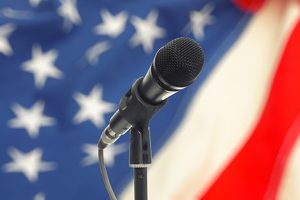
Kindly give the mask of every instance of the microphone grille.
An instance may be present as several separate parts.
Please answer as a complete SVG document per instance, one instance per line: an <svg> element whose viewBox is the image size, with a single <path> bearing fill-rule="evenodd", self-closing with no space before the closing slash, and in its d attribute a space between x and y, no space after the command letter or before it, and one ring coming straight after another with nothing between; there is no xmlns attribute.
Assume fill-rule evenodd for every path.
<svg viewBox="0 0 300 200"><path fill-rule="evenodd" d="M158 75L169 84L178 87L184 87L190 85L196 78L200 72L202 68L204 61L204 54L202 49L198 43L193 40L189 38L178 38L171 41L159 50L155 58L155 67Z"/></svg>

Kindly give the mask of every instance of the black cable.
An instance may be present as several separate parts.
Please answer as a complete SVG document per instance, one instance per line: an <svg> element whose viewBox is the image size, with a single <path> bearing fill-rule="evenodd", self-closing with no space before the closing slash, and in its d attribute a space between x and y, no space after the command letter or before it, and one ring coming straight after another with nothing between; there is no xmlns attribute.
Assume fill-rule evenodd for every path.
<svg viewBox="0 0 300 200"><path fill-rule="evenodd" d="M110 200L117 200L116 196L115 195L109 180L107 172L105 165L103 151L103 149L98 149L98 153L99 163L100 169L105 186L110 198Z"/></svg>

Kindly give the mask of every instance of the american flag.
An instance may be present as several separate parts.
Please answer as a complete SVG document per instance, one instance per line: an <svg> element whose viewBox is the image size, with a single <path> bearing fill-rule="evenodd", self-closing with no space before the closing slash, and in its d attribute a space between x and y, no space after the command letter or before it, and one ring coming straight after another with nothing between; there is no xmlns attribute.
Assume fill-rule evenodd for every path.
<svg viewBox="0 0 300 200"><path fill-rule="evenodd" d="M108 199L97 164L97 142L101 132L118 106L118 102L137 78L145 74L157 50L171 39L182 36L193 38L204 47L206 60L202 73L195 83L172 97L151 122L151 136L154 159L149 171L149 199L162 200L217 199L246 200L261 199L300 200L300 144L297 140L300 130L300 71L299 64L300 40L299 1L293 0L184 0L123 1L119 0L0 0L0 200L77 200ZM129 133L105 150L105 160L112 185L120 199L128 200L133 198L132 170L128 166L128 155Z"/></svg>

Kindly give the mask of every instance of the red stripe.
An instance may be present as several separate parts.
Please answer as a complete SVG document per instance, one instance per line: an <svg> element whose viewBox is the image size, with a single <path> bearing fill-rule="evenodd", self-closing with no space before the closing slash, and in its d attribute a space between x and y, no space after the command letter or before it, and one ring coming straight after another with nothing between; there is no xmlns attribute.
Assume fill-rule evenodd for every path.
<svg viewBox="0 0 300 200"><path fill-rule="evenodd" d="M244 11L249 12L255 12L257 11L262 7L265 2L265 0L233 0L233 1L238 7Z"/></svg>
<svg viewBox="0 0 300 200"><path fill-rule="evenodd" d="M245 200L274 199L277 193L280 182L287 159L296 140L300 132L300 67L299 63L300 41L300 21L299 20L288 42L274 78L269 97L259 122L247 142L228 166L224 170L203 197L199 197L199 199L210 200L220 200L225 199L236 200Z"/></svg>

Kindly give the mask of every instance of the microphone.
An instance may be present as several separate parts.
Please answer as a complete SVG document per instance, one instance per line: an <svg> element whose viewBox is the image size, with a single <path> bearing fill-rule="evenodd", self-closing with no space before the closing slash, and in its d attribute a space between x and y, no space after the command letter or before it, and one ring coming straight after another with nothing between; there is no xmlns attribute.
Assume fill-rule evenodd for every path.
<svg viewBox="0 0 300 200"><path fill-rule="evenodd" d="M103 149L107 146L115 142L119 137L127 132L135 124L131 124L127 116L134 115L134 112L131 106L127 105L128 99L132 98L132 92L136 96L138 100L142 105L149 106L154 106L164 104L169 97L193 83L201 71L204 61L204 54L202 48L196 42L189 38L178 38L171 41L157 51L151 66L145 76L137 81L123 98L127 97L125 102L122 99L118 110L114 113L109 122L109 123L102 133L101 137L98 144L99 148Z"/></svg>

